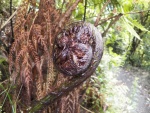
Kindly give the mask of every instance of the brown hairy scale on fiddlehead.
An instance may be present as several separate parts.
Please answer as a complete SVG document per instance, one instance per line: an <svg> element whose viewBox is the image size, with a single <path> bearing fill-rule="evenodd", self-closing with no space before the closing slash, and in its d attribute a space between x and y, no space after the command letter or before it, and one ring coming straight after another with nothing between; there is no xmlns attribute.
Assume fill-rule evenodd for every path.
<svg viewBox="0 0 150 113"><path fill-rule="evenodd" d="M57 68L63 73L66 75L77 75L83 73L89 66L91 62L91 58L92 60L95 45L95 41L94 37L96 37L93 35L91 26L85 23L78 22L70 25L57 36L55 41L54 48L54 63Z"/></svg>

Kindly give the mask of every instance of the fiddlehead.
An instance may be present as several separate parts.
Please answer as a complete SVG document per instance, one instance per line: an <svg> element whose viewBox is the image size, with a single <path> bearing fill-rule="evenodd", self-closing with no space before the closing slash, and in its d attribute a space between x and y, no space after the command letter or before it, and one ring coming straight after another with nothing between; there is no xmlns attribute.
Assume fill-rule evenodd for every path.
<svg viewBox="0 0 150 113"><path fill-rule="evenodd" d="M102 42L101 35L94 26L88 23L82 22L77 22L70 25L59 34L56 38L54 45L54 51L53 55L54 59L54 63L57 69L59 70L66 75L75 76L73 75L78 75L83 73L90 67L91 61L94 56L93 57L95 50L96 44L100 44L102 50L103 43ZM99 43L96 42L96 37L98 37L101 42ZM99 62L98 59L94 59L98 61L96 62ZM99 52L101 52L100 50Z"/></svg>

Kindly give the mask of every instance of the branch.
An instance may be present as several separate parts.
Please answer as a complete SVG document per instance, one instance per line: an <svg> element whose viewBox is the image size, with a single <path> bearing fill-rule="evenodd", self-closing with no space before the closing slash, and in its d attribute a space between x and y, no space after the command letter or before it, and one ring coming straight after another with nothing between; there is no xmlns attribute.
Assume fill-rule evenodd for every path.
<svg viewBox="0 0 150 113"><path fill-rule="evenodd" d="M124 15L121 13L118 14L114 16L110 17L108 17L100 20L103 22L99 23L99 25L100 25L111 19L116 18L121 14Z"/></svg>
<svg viewBox="0 0 150 113"><path fill-rule="evenodd" d="M9 18L2 26L0 29L0 31L4 28L13 17L17 14L17 9Z"/></svg>
<svg viewBox="0 0 150 113"><path fill-rule="evenodd" d="M98 15L98 16L94 24L94 26L96 26L97 27L99 22L101 18L101 16L103 12L106 7L110 2L110 0L108 0L102 8L99 14Z"/></svg>
<svg viewBox="0 0 150 113"><path fill-rule="evenodd" d="M115 16L115 19L111 21L109 25L106 30L102 33L102 37L106 37L105 36L111 26L118 20L119 20L119 19L123 14L120 13L116 18Z"/></svg>
<svg viewBox="0 0 150 113"><path fill-rule="evenodd" d="M150 9L146 10L145 10L133 12L126 13L123 15L130 14L134 14L141 13L145 12L150 11Z"/></svg>
<svg viewBox="0 0 150 113"><path fill-rule="evenodd" d="M81 0L77 0L72 4L74 5L70 6L64 14L63 16L62 14L62 17L59 23L58 24L59 27L61 27L65 21L71 14L72 12L76 7Z"/></svg>
<svg viewBox="0 0 150 113"><path fill-rule="evenodd" d="M100 25L111 19L116 18L121 14L123 15L121 16L129 14L134 14L146 12L148 11L149 13L150 10L144 10L142 11L132 12L126 13L122 14L124 13L120 13L114 16L105 18L103 19L101 19L101 23L97 24Z"/></svg>

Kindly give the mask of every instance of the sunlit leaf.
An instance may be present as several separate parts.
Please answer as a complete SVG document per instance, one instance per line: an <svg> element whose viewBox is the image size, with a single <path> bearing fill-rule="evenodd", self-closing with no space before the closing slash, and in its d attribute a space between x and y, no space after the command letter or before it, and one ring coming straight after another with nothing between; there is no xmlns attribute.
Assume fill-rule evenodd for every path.
<svg viewBox="0 0 150 113"><path fill-rule="evenodd" d="M132 23L132 25L142 30L143 31L148 31L145 27L138 22L136 21L138 20L134 20L130 18L127 19Z"/></svg>
<svg viewBox="0 0 150 113"><path fill-rule="evenodd" d="M134 29L134 26L131 26L129 22L125 17L124 19L124 26L125 26L127 31L129 32L138 39L141 40L140 36L138 35Z"/></svg>

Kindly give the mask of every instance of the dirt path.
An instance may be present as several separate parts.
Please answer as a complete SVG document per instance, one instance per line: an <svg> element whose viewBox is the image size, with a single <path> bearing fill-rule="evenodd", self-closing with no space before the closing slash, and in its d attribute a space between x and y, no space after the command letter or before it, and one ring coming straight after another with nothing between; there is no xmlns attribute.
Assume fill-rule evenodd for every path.
<svg viewBox="0 0 150 113"><path fill-rule="evenodd" d="M124 108L125 113L150 113L150 73L146 71L142 70L138 68L133 68L133 67L129 69L125 68L119 68L118 70L117 79L120 83L121 84L125 84L123 85L127 86L128 90L126 94L126 97L130 100L126 104Z"/></svg>

